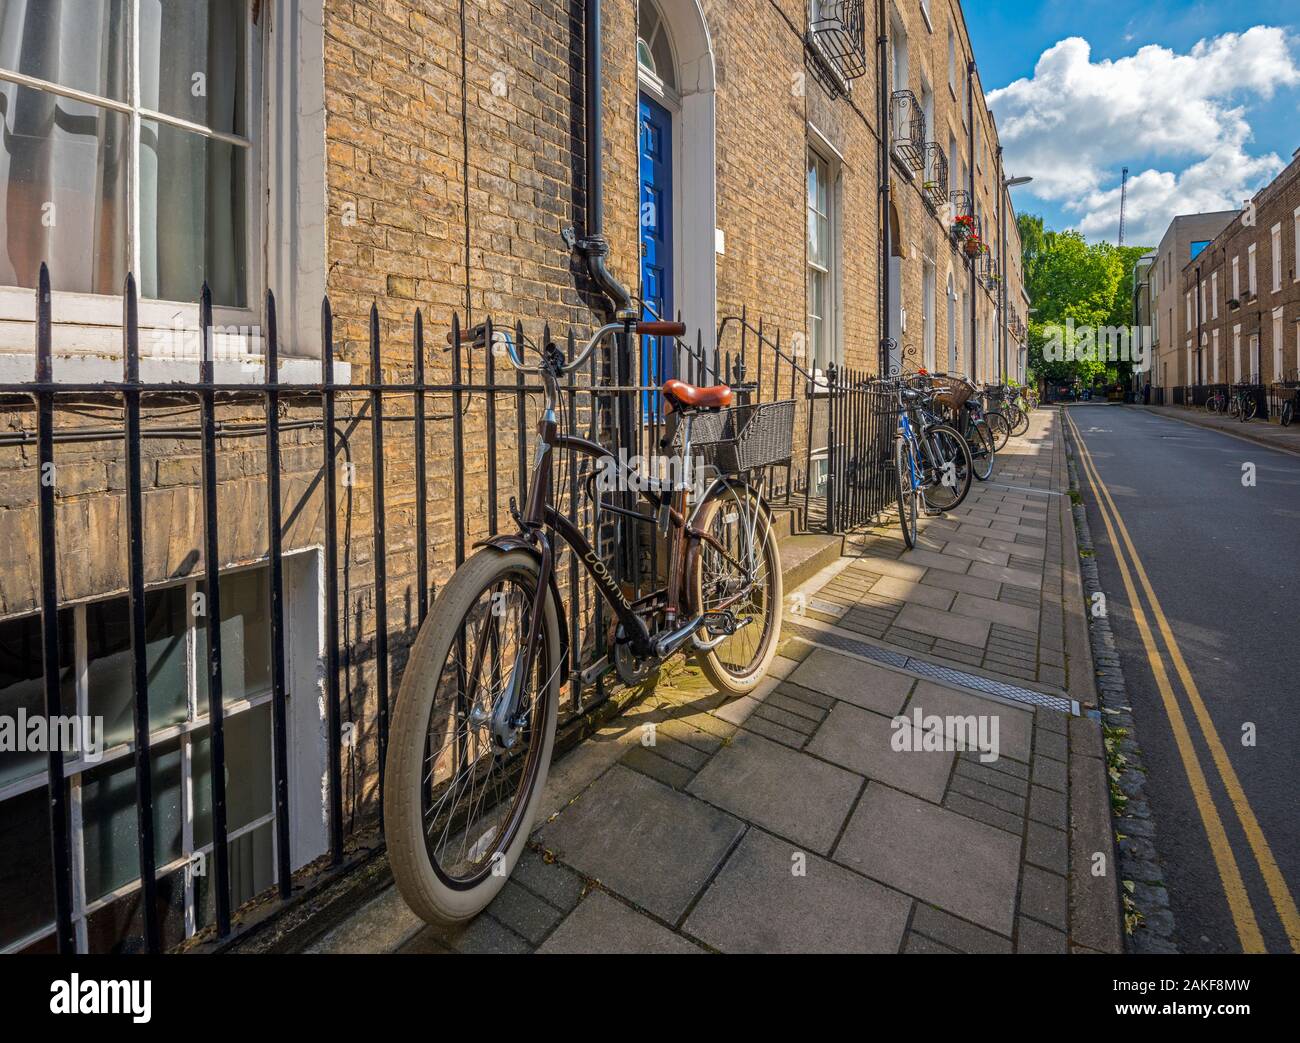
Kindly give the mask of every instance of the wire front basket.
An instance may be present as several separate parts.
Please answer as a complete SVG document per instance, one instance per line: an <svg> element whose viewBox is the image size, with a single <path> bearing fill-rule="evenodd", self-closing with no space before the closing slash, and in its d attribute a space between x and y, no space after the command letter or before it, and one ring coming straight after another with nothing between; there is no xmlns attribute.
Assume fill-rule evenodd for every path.
<svg viewBox="0 0 1300 1043"><path fill-rule="evenodd" d="M715 468L722 473L739 473L770 465L788 463L792 455L795 403L793 399L773 402L748 404L715 411L695 414L690 418L692 451L701 451ZM679 447L684 437L684 424L675 441Z"/></svg>

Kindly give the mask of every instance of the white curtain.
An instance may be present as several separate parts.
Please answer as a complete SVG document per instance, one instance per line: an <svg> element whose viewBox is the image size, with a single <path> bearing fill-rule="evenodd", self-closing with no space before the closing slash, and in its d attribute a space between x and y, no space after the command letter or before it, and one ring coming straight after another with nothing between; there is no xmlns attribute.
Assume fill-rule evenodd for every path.
<svg viewBox="0 0 1300 1043"><path fill-rule="evenodd" d="M0 234L0 285L34 286L41 260L49 261L55 289L103 293L119 292L126 265L128 125L126 117L105 108L64 99L50 93L0 81L0 211L5 215ZM121 99L126 79L125 0L0 0L0 67L102 95Z"/></svg>
<svg viewBox="0 0 1300 1043"><path fill-rule="evenodd" d="M205 277L211 287L215 304L246 305L246 149L146 119L141 128L139 187L141 288L146 297L185 301L197 300ZM246 4L236 0L140 0L140 80L143 106L227 133L246 135L243 32ZM202 75L202 93L195 94L195 74Z"/></svg>

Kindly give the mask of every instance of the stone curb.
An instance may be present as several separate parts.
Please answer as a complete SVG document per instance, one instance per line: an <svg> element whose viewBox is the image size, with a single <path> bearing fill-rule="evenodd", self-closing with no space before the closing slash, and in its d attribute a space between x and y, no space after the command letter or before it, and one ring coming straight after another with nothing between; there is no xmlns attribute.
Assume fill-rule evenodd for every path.
<svg viewBox="0 0 1300 1043"><path fill-rule="evenodd" d="M1102 730L1094 714L1071 720L1069 732L1070 932L1072 946L1098 952L1123 953L1124 947L1118 873L1119 862L1115 849ZM1089 634L1081 559L1069 549L1079 547L1079 536L1069 498L1061 496L1062 558L1066 627L1068 691L1082 706L1100 707L1101 698ZM1073 490L1074 483L1063 411L1059 410L1059 451L1067 469L1066 487ZM1110 871L1101 876L1093 876L1094 858L1101 852Z"/></svg>
<svg viewBox="0 0 1300 1043"><path fill-rule="evenodd" d="M1146 774L1116 642L1107 617L1086 616L1095 665L1095 680L1102 721L1106 729L1121 728L1127 733L1115 743L1118 751L1127 760L1116 784L1128 799L1122 815L1114 815L1110 803L1108 786L1103 787L1101 795L1118 841L1110 846L1118 849L1118 877L1133 885L1131 898L1144 920L1131 934L1118 933L1127 951L1140 954L1179 953L1174 940L1174 920L1155 843L1156 827L1145 793ZM1102 591L1086 509L1082 502L1073 506L1072 513L1079 553L1079 567L1087 600ZM1070 492L1081 494L1075 451L1067 438ZM1116 912L1119 916L1118 886L1116 890ZM1104 759L1101 766L1105 773L1108 767ZM1073 742L1071 748L1073 770Z"/></svg>

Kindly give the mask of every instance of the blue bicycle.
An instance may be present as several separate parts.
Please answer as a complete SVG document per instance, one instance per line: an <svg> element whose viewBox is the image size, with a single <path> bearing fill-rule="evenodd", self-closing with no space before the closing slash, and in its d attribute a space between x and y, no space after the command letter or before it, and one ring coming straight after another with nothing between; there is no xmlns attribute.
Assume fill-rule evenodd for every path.
<svg viewBox="0 0 1300 1043"><path fill-rule="evenodd" d="M928 516L955 509L965 499L970 487L973 470L972 456L966 440L932 411L932 394L923 389L901 386L897 389L899 417L895 446L895 466L898 483L897 493L901 528L906 546L911 549L916 543L918 516L922 508Z"/></svg>

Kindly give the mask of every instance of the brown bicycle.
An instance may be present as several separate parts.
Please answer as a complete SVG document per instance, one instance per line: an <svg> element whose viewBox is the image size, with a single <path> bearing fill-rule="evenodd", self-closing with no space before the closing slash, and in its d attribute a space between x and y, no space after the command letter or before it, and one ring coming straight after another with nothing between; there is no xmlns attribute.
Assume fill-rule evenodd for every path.
<svg viewBox="0 0 1300 1043"><path fill-rule="evenodd" d="M557 709L570 658L552 535L579 557L616 621L611 660L625 684L641 681L660 663L679 652L695 656L710 683L726 695L746 694L762 680L775 654L781 627L782 581L777 542L759 481L746 476L790 450L793 402L734 405L735 392L728 386L696 387L673 379L662 385L666 430L662 445L691 477L664 486L637 474L614 451L561 429L560 378L580 367L598 345L613 335L682 336L682 323L627 319L602 326L571 362L554 343L540 346L540 363L527 366L510 333L478 327L462 335L472 345L505 352L516 369L540 377L546 399L524 508L514 511L519 531L485 540L447 583L417 636L401 685L391 731L383 800L390 862L401 896L418 915L431 923L465 921L487 906L503 886L527 842L547 776L556 731ZM561 450L591 458L603 475L616 474L646 502L668 545L664 588L632 601L580 530L554 506L554 459ZM713 457L701 480L691 461L706 446ZM600 502L600 507L648 521L647 514Z"/></svg>

